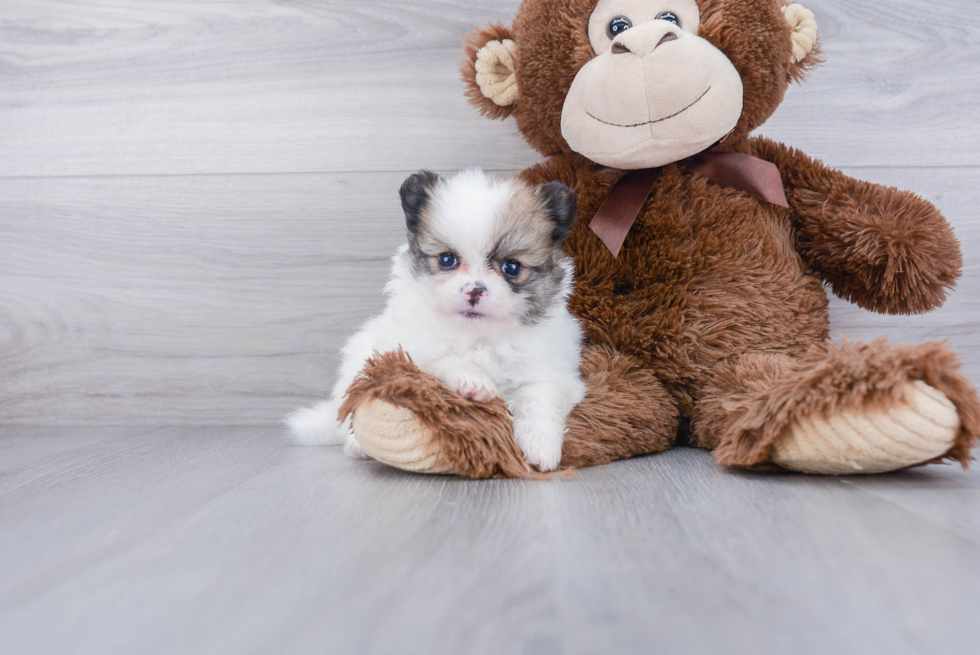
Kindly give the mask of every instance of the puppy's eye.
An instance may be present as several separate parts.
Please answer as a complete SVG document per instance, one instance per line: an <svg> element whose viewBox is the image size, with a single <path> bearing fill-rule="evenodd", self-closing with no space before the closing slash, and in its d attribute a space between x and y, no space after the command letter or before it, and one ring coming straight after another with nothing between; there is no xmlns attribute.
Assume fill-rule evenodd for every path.
<svg viewBox="0 0 980 655"><path fill-rule="evenodd" d="M674 13L670 12L664 12L657 17L658 20L663 20L671 22L679 26L680 22L678 17Z"/></svg>
<svg viewBox="0 0 980 655"><path fill-rule="evenodd" d="M607 29L607 34L611 40L612 39L629 29L633 26L631 20L623 16L620 16L612 19Z"/></svg>
<svg viewBox="0 0 980 655"><path fill-rule="evenodd" d="M446 252L438 256L438 263L440 268L445 271L453 270L459 266L459 259L454 253Z"/></svg>
<svg viewBox="0 0 980 655"><path fill-rule="evenodd" d="M520 274L522 267L518 261L514 260L506 260L501 266L502 271L508 278L516 278Z"/></svg>

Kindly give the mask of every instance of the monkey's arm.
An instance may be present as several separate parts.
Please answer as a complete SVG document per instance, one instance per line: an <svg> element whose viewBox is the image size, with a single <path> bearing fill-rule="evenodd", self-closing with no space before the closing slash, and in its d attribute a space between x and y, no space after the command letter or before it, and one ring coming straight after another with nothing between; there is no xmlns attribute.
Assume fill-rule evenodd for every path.
<svg viewBox="0 0 980 655"><path fill-rule="evenodd" d="M820 274L838 296L872 311L893 314L910 314L926 312L941 305L961 274L962 256L959 243L947 221L935 206L909 192L853 179L785 145L757 137L750 144L751 154L776 164L780 171L792 211L796 236L795 247L807 264Z"/></svg>

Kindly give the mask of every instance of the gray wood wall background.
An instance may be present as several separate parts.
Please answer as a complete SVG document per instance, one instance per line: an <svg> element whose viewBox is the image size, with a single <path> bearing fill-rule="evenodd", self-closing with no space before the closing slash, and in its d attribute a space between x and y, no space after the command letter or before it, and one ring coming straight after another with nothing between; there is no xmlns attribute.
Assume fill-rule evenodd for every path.
<svg viewBox="0 0 980 655"><path fill-rule="evenodd" d="M403 177L420 167L448 170L475 165L498 171L515 171L538 160L510 123L482 120L465 104L456 71L460 39L473 27L513 17L519 0L275 1L0 0L0 424L271 424L292 408L324 395L332 379L336 347L379 307L390 254L403 237L396 190ZM856 177L912 189L942 207L958 232L967 259L964 278L944 309L921 317L876 316L834 300L834 331L853 339L890 334L894 341L947 340L958 350L973 381L980 382L980 146L980 4L974 0L807 0L819 20L827 63L796 89L761 133L797 146Z"/></svg>

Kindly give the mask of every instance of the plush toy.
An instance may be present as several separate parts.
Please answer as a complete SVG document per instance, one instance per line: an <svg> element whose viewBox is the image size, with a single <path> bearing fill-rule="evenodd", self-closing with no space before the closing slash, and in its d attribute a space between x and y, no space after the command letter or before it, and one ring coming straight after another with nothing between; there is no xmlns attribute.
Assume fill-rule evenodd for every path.
<svg viewBox="0 0 980 655"><path fill-rule="evenodd" d="M579 210L568 247L576 262L577 288L570 305L588 334L582 368L589 392L569 418L562 467L584 467L688 444L709 449L723 466L833 474L885 472L946 459L967 463L980 427L980 400L958 371L957 357L941 344L890 345L884 340L838 346L829 340L826 284L839 296L875 312L910 315L939 307L961 273L962 256L949 224L933 205L908 192L855 180L779 143L749 135L777 109L788 87L819 61L815 19L804 7L775 0L524 0L510 29L497 24L467 37L463 72L471 102L488 118L514 117L522 134L547 160L521 173L530 184L558 180L576 190ZM352 387L345 406L364 451L380 461L408 470L480 477L527 475L502 402L478 404L457 396L398 352L378 355Z"/></svg>

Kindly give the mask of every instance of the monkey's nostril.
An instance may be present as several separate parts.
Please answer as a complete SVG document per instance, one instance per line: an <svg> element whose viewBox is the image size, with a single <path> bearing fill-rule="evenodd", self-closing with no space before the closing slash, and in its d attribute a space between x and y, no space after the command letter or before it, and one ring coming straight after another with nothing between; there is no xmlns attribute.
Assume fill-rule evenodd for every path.
<svg viewBox="0 0 980 655"><path fill-rule="evenodd" d="M631 50L625 45L619 42L614 42L611 50L612 54L622 54L631 53Z"/></svg>
<svg viewBox="0 0 980 655"><path fill-rule="evenodd" d="M676 40L679 38L677 34L673 32L667 32L661 39L656 46L659 47L664 44L671 41Z"/></svg>

